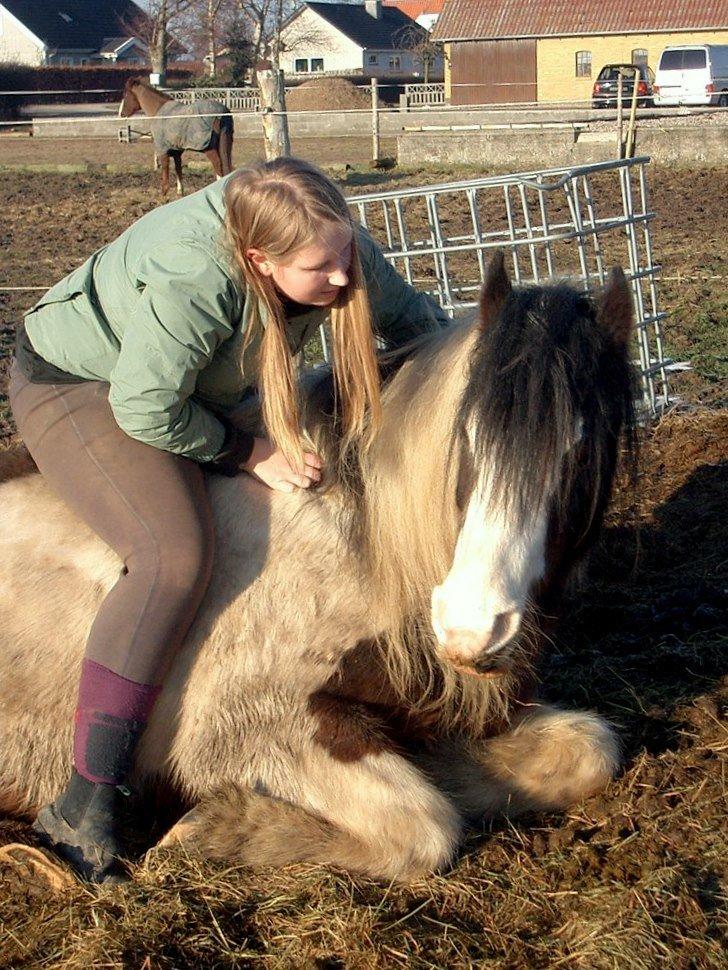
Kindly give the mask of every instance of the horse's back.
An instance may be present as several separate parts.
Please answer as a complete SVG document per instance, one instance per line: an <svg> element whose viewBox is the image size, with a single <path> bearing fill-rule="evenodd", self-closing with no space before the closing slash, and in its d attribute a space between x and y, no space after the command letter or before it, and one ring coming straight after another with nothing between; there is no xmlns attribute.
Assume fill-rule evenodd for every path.
<svg viewBox="0 0 728 970"><path fill-rule="evenodd" d="M37 471L36 465L27 449L22 443L12 443L0 448L0 484L7 481L29 475Z"/></svg>
<svg viewBox="0 0 728 970"><path fill-rule="evenodd" d="M222 116L231 116L228 108L220 102L212 99L202 99L190 104L175 101L162 106L156 117L151 120L151 129L157 151L164 152L189 150L203 152L209 148L214 136L215 122Z"/></svg>

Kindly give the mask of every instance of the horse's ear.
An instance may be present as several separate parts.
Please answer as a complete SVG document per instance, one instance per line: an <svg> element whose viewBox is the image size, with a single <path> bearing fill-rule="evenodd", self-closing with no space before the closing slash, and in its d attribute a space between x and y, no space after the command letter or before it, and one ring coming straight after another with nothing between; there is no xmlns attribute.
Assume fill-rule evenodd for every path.
<svg viewBox="0 0 728 970"><path fill-rule="evenodd" d="M629 284L621 267L615 265L611 270L605 286L597 305L597 319L600 325L611 334L617 344L621 346L627 343L631 335L633 324L633 304Z"/></svg>
<svg viewBox="0 0 728 970"><path fill-rule="evenodd" d="M484 283L480 298L480 308L481 326L488 327L495 321L504 303L511 292L511 283L505 268L505 258L502 250L497 250L488 264Z"/></svg>

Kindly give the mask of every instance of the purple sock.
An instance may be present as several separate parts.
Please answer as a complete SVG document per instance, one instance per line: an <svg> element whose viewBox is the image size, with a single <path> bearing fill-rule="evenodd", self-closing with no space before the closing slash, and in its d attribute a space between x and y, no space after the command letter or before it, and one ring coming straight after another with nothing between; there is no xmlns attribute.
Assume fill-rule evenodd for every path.
<svg viewBox="0 0 728 970"><path fill-rule="evenodd" d="M83 664L75 720L74 749L74 765L79 774L91 781L119 785L128 775L138 740L145 726L161 688L156 686L140 684L125 678L92 660L84 659Z"/></svg>

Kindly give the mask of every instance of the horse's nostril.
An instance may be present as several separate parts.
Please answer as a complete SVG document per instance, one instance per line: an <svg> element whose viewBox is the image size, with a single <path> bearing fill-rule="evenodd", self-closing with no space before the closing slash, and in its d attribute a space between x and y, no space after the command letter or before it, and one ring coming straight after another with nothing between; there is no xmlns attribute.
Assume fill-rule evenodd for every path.
<svg viewBox="0 0 728 970"><path fill-rule="evenodd" d="M489 648L494 650L508 642L514 636L518 629L520 622L520 614L514 610L497 614L494 621L491 634Z"/></svg>

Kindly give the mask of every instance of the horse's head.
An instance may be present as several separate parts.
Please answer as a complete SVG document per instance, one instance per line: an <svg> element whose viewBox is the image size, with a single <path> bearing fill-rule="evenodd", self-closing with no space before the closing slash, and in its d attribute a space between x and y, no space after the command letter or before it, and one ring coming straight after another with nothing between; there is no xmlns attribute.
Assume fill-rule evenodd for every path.
<svg viewBox="0 0 728 970"><path fill-rule="evenodd" d="M125 84L122 99L119 110L119 117L129 117L141 109L139 100L135 92L135 88L143 81L139 78L128 78Z"/></svg>
<svg viewBox="0 0 728 970"><path fill-rule="evenodd" d="M627 282L620 268L613 269L603 292L595 302L566 284L512 289L501 253L490 264L480 303L481 324L469 363L469 376L458 414L458 463L457 502L462 517L453 560L445 579L432 593L432 622L442 659L484 673L505 668L526 610L538 595L558 585L594 539L611 488L621 430L625 424L632 428L632 387L627 346L632 324L632 304Z"/></svg>

